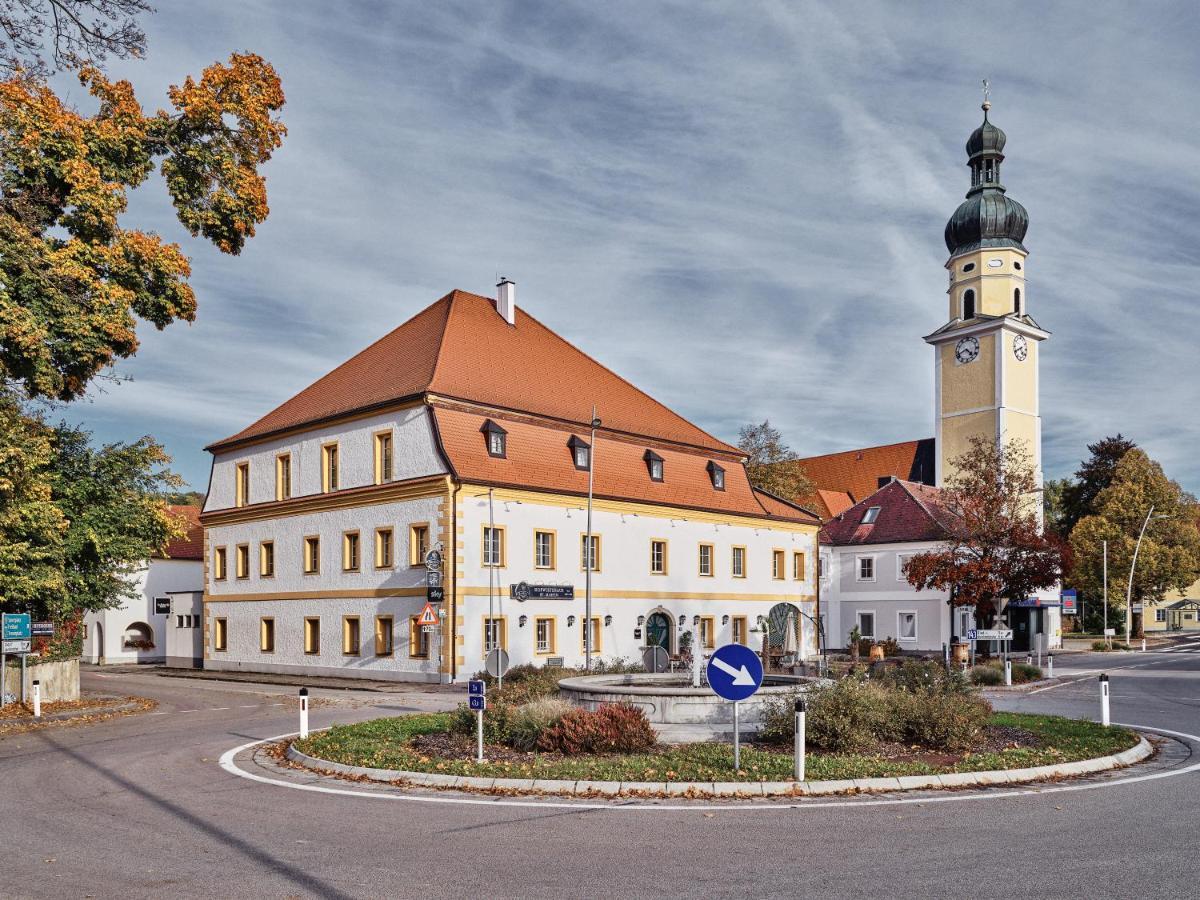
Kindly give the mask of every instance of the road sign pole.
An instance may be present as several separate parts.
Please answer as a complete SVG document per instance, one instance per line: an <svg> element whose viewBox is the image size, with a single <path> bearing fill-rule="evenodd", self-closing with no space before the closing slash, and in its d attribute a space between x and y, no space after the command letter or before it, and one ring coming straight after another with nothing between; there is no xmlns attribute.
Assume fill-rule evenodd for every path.
<svg viewBox="0 0 1200 900"><path fill-rule="evenodd" d="M734 757L734 764L735 772L740 771L740 728L739 713L740 701L733 701L734 735L733 739Z"/></svg>
<svg viewBox="0 0 1200 900"><path fill-rule="evenodd" d="M27 654L21 653L20 658L20 701L23 706L26 701L25 676L26 660Z"/></svg>
<svg viewBox="0 0 1200 900"><path fill-rule="evenodd" d="M306 739L309 735L309 720L308 697L308 692L307 688L300 688L299 692L300 704L300 740Z"/></svg>
<svg viewBox="0 0 1200 900"><path fill-rule="evenodd" d="M36 679L32 681L33 704L33 714L35 718L41 718L41 701L40 680Z"/></svg>
<svg viewBox="0 0 1200 900"><path fill-rule="evenodd" d="M1110 726L1110 707L1109 684L1109 676L1102 673L1099 677L1101 692L1101 717L1102 725L1106 727Z"/></svg>
<svg viewBox="0 0 1200 900"><path fill-rule="evenodd" d="M794 777L796 782L803 782L805 778L806 732L806 699L798 698L795 702L795 727L794 750Z"/></svg>

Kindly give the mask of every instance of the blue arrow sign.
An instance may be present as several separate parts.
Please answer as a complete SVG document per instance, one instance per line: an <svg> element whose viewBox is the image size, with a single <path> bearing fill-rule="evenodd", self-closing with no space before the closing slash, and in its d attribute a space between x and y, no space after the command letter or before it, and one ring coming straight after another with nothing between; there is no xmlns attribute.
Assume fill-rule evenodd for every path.
<svg viewBox="0 0 1200 900"><path fill-rule="evenodd" d="M763 668L758 656L752 649L740 644L727 644L715 650L709 660L707 667L707 676L709 684L715 694L729 701L740 701L753 695L761 686L763 679Z"/></svg>

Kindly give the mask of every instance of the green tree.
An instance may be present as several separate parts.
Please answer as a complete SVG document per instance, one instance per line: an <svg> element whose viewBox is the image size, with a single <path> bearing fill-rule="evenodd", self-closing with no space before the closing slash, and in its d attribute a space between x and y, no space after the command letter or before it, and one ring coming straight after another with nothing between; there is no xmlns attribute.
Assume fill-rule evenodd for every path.
<svg viewBox="0 0 1200 900"><path fill-rule="evenodd" d="M1075 480L1061 482L1061 492L1056 496L1048 494L1047 499L1058 502L1052 529L1064 538L1068 538L1075 526L1082 518L1095 512L1095 505L1098 495L1112 482L1118 462L1131 450L1136 449L1136 444L1119 434L1088 445L1089 458L1083 461L1075 474ZM1052 527L1048 517L1047 526Z"/></svg>
<svg viewBox="0 0 1200 900"><path fill-rule="evenodd" d="M1071 582L1091 600L1099 600L1103 595L1104 544L1107 540L1108 576L1108 596L1110 608L1124 613L1128 580L1139 533L1146 526L1138 554L1131 592L1134 603L1160 602L1169 589L1184 589L1200 577L1200 532L1197 528L1197 503L1140 448L1127 451L1115 465L1109 484L1097 493L1093 502L1094 512L1080 519L1069 536L1076 560ZM1146 525L1146 518L1152 506L1155 515Z"/></svg>
<svg viewBox="0 0 1200 900"><path fill-rule="evenodd" d="M739 432L738 446L747 456L746 469L751 483L756 487L789 501L800 502L812 496L815 490L813 484L796 461L799 457L784 442L781 433L765 419L761 424L743 426Z"/></svg>

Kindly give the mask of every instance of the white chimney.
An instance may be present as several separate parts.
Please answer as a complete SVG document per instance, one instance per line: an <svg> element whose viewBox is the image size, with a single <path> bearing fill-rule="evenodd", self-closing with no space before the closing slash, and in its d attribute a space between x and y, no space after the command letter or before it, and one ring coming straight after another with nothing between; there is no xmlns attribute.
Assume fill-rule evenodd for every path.
<svg viewBox="0 0 1200 900"><path fill-rule="evenodd" d="M497 311L509 325L515 325L515 292L516 284L503 276L497 286Z"/></svg>

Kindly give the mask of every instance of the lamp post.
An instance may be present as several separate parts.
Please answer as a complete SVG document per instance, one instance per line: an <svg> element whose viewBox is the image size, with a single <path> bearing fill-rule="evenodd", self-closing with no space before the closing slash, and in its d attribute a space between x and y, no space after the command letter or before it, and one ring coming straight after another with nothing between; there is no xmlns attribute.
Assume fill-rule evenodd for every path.
<svg viewBox="0 0 1200 900"><path fill-rule="evenodd" d="M1128 647L1131 637L1131 608L1132 588L1136 564L1141 543L1149 523L1153 519L1165 519L1171 516L1164 514L1153 517L1154 505L1151 504L1139 533L1131 563L1131 567L1127 587L1127 593L1125 615L1126 646Z"/></svg>
<svg viewBox="0 0 1200 900"><path fill-rule="evenodd" d="M590 671L593 641L592 618L592 572L594 561L592 531L592 514L594 479L594 462L596 450L596 430L602 423L596 415L596 409L593 404L592 415L590 422L591 437L588 453L588 490L584 555L585 569L585 608L584 629L585 671Z"/></svg>

